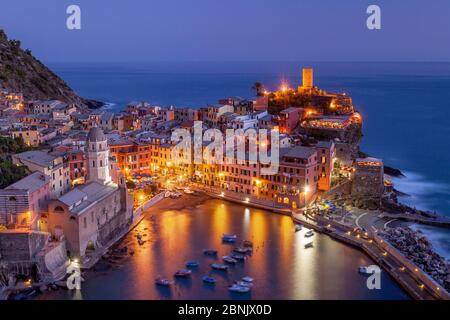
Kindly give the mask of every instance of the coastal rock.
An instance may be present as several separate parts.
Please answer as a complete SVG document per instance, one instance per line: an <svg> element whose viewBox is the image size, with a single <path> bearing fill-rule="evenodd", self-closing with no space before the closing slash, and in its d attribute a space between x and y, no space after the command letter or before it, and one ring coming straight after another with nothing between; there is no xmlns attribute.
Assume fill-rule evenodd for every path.
<svg viewBox="0 0 450 320"><path fill-rule="evenodd" d="M429 275L437 282L443 286L447 291L450 290L450 269L445 259L435 252L430 242L421 232L411 230L413 229L402 227L389 229L382 234L383 237L410 260Z"/></svg>

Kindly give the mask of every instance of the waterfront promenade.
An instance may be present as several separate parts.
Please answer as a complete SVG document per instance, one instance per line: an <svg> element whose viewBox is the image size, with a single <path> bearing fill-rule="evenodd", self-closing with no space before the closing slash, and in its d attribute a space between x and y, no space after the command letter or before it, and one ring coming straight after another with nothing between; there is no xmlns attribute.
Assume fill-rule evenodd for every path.
<svg viewBox="0 0 450 320"><path fill-rule="evenodd" d="M389 223L393 224L398 219L379 213L372 213L365 211L358 212L353 222L349 224L339 222L335 220L330 220L325 217L317 215L312 216L303 214L299 209L296 214L291 210L279 207L275 207L272 203L264 203L264 201L248 197L243 200L242 195L232 192L222 192L215 188L207 187L194 186L193 189L207 194L212 197L267 210L286 215L292 215L294 222L304 225L319 232L328 234L330 237L356 247L364 252L380 266L405 289L412 298L419 300L431 300L442 299L449 300L450 296L445 290L423 271L416 267L399 252L387 243L377 235L377 231L386 228ZM359 228L367 230L366 235L354 234L353 231ZM359 222L364 215L372 218L366 220L362 227Z"/></svg>

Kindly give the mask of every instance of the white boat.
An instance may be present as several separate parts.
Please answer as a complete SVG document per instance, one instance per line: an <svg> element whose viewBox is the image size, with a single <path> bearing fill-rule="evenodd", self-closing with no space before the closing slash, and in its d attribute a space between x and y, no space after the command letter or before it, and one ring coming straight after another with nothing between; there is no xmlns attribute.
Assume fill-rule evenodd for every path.
<svg viewBox="0 0 450 320"><path fill-rule="evenodd" d="M222 237L222 241L227 242L235 242L237 238L237 235L233 234L224 234Z"/></svg>
<svg viewBox="0 0 450 320"><path fill-rule="evenodd" d="M309 230L309 231L305 233L305 237L310 237L314 236L314 232L311 230Z"/></svg>
<svg viewBox="0 0 450 320"><path fill-rule="evenodd" d="M234 284L230 286L229 286L228 290L232 292L243 293L248 293L251 289L249 287L241 286Z"/></svg>
<svg viewBox="0 0 450 320"><path fill-rule="evenodd" d="M295 232L301 231L302 230L302 226L300 225L296 225L295 228Z"/></svg>
<svg viewBox="0 0 450 320"><path fill-rule="evenodd" d="M170 191L166 191L164 195L165 199L166 198L170 197L172 193Z"/></svg>
<svg viewBox="0 0 450 320"><path fill-rule="evenodd" d="M239 286L246 287L250 288L253 287L253 283L249 282L241 281L235 281L235 284Z"/></svg>
<svg viewBox="0 0 450 320"><path fill-rule="evenodd" d="M185 190L184 188L184 193L187 194L194 194L194 191L191 190L187 188Z"/></svg>
<svg viewBox="0 0 450 320"><path fill-rule="evenodd" d="M304 248L307 249L308 248L312 248L313 246L313 242L308 242L310 243L305 244Z"/></svg>
<svg viewBox="0 0 450 320"><path fill-rule="evenodd" d="M242 278L242 282L243 281L247 282L252 283L254 279L248 276L246 276Z"/></svg>

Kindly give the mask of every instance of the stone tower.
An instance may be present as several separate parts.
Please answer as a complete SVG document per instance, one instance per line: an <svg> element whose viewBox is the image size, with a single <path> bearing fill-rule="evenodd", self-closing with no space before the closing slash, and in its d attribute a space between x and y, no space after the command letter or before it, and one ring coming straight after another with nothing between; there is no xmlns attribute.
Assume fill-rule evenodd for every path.
<svg viewBox="0 0 450 320"><path fill-rule="evenodd" d="M89 131L86 143L87 167L87 182L96 181L100 183L105 184L111 182L111 178L109 168L109 150L106 137L101 129L97 127L94 127Z"/></svg>

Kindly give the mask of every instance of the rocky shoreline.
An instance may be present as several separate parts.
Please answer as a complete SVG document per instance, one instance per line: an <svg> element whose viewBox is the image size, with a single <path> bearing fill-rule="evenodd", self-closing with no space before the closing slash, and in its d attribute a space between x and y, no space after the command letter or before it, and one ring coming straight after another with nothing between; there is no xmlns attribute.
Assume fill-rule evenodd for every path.
<svg viewBox="0 0 450 320"><path fill-rule="evenodd" d="M435 252L431 243L420 231L415 231L407 227L399 227L397 228L389 229L382 234L383 238L391 244L411 261L415 264L449 292L450 290L450 271L449 266L445 259Z"/></svg>

